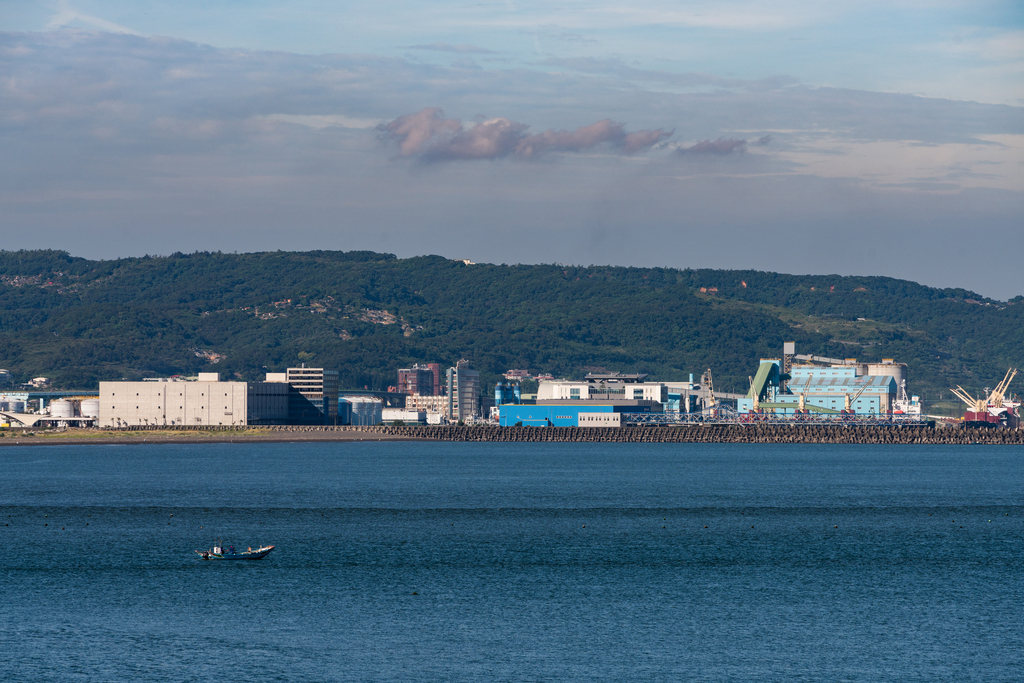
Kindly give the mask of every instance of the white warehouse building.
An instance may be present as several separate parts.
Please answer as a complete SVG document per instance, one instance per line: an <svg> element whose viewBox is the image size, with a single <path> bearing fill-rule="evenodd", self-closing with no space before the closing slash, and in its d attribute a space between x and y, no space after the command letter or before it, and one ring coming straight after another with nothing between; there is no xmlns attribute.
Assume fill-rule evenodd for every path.
<svg viewBox="0 0 1024 683"><path fill-rule="evenodd" d="M149 425L172 426L280 424L288 421L289 384L275 382L221 382L218 373L200 373L197 381L166 379L135 382L119 381L99 383L99 426L107 427Z"/></svg>

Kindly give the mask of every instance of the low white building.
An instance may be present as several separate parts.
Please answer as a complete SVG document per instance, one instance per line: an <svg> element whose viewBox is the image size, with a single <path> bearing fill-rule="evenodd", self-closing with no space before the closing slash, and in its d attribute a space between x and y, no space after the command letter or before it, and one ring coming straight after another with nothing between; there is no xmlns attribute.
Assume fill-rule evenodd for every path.
<svg viewBox="0 0 1024 683"><path fill-rule="evenodd" d="M621 422L622 414L615 412L580 412L578 415L578 427L613 427L617 428L621 427Z"/></svg>
<svg viewBox="0 0 1024 683"><path fill-rule="evenodd" d="M406 410L419 412L425 414L426 423L435 425L443 424L447 417L446 413L448 404L446 395L428 396L413 394L406 397Z"/></svg>
<svg viewBox="0 0 1024 683"><path fill-rule="evenodd" d="M396 422L401 422L405 424L426 424L427 413L422 411L411 410L400 408L382 408L382 420L384 424L390 424Z"/></svg>

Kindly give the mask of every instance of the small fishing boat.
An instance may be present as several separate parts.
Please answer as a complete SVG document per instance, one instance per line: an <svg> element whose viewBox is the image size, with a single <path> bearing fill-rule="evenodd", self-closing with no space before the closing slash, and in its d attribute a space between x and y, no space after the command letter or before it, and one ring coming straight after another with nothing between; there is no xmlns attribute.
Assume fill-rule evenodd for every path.
<svg viewBox="0 0 1024 683"><path fill-rule="evenodd" d="M198 550L194 551L204 560L256 560L263 559L276 547L272 545L266 546L261 546L256 549L249 547L244 551L236 552L234 546L230 545L226 547L222 546L218 539L218 544L213 546L211 549L203 551Z"/></svg>

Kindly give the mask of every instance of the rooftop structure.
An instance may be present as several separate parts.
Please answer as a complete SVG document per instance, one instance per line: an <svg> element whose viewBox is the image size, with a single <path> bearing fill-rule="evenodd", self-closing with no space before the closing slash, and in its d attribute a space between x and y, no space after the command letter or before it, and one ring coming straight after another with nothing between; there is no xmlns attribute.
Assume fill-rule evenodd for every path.
<svg viewBox="0 0 1024 683"><path fill-rule="evenodd" d="M614 402L644 400L664 403L668 401L668 388L659 382L643 382L647 375L620 375L615 373L606 375L588 375L584 381L571 381L565 380L540 382L537 393L537 403L568 400Z"/></svg>
<svg viewBox="0 0 1024 683"><path fill-rule="evenodd" d="M596 384L597 383L611 384L620 383L641 383L649 376L646 374L625 374L615 372L611 373L588 373L585 377L585 381Z"/></svg>

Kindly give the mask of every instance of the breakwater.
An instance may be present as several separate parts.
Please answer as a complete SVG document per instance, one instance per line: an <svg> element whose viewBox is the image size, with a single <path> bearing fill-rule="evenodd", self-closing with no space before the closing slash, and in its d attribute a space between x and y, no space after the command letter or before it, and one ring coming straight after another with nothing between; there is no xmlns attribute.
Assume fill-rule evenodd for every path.
<svg viewBox="0 0 1024 683"><path fill-rule="evenodd" d="M678 426L630 426L619 428L459 426L306 426L216 427L212 426L158 427L130 427L123 431L196 431L238 434L258 432L286 440L291 434L299 438L342 439L357 436L468 442L595 442L654 443L875 444L1024 445L1024 430L921 426L887 427L852 425L756 425L710 424Z"/></svg>
<svg viewBox="0 0 1024 683"><path fill-rule="evenodd" d="M766 425L760 426L731 425L670 427L660 426L638 426L617 428L539 427L459 427L453 426L433 427L377 427L387 434L402 437L453 441L536 442L616 442L639 443L740 443L789 444L798 443L821 444L948 444L953 445L996 444L1017 445L1024 444L1024 430L935 428L927 427L813 426Z"/></svg>

